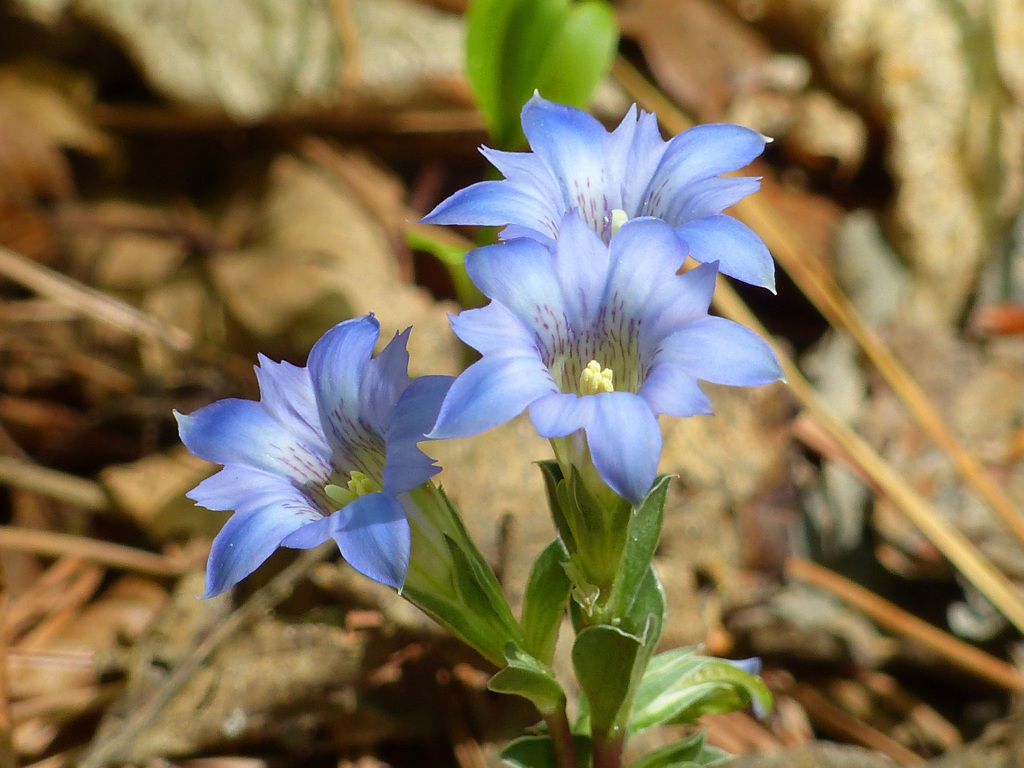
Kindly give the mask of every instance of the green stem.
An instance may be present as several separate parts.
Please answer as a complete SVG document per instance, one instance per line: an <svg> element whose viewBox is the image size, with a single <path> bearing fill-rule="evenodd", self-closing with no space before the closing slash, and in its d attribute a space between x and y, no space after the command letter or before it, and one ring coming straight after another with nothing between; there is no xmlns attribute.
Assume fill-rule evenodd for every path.
<svg viewBox="0 0 1024 768"><path fill-rule="evenodd" d="M564 705L561 709L543 718L548 726L557 764L561 768L578 768L575 746Z"/></svg>
<svg viewBox="0 0 1024 768"><path fill-rule="evenodd" d="M614 733L608 734L594 734L592 738L593 746L593 768L622 768L622 756L625 745L625 729L616 728Z"/></svg>

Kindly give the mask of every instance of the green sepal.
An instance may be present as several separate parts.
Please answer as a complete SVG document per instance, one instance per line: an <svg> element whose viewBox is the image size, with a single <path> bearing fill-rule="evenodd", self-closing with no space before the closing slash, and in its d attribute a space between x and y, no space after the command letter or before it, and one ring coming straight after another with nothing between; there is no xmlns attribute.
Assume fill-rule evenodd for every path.
<svg viewBox="0 0 1024 768"><path fill-rule="evenodd" d="M645 641L653 629L655 618L651 615L641 635L631 634L611 625L597 625L588 627L579 632L572 650L572 659L578 683L588 702L591 732L594 736L611 734L626 724L631 705L651 653L650 648Z"/></svg>
<svg viewBox="0 0 1024 768"><path fill-rule="evenodd" d="M700 768L722 764L731 758L728 754L706 744L704 731L699 731L684 739L654 750L630 765L629 768Z"/></svg>
<svg viewBox="0 0 1024 768"><path fill-rule="evenodd" d="M610 601L611 616L619 616L626 614L637 596L638 591L650 568L659 540L664 518L664 509L670 484L673 476L665 474L657 477L652 488L642 502L633 512L628 526L626 542Z"/></svg>
<svg viewBox="0 0 1024 768"><path fill-rule="evenodd" d="M566 704L566 695L550 667L524 651L514 643L508 643L504 650L507 666L495 674L488 683L488 688L494 692L521 696L529 700L535 705L542 716L546 717L564 709Z"/></svg>
<svg viewBox="0 0 1024 768"><path fill-rule="evenodd" d="M534 563L525 591L521 623L523 630L525 649L528 653L545 663L551 663L572 584L563 567L570 558L562 542L556 539L549 544Z"/></svg>
<svg viewBox="0 0 1024 768"><path fill-rule="evenodd" d="M502 643L502 651L509 640L521 641L519 624L514 619L507 601L493 573L487 565L468 556L453 538L445 535L445 541L454 565L456 587L464 603L473 618L479 621L484 621L506 633ZM509 630L515 633L509 636Z"/></svg>
<svg viewBox="0 0 1024 768"><path fill-rule="evenodd" d="M759 714L767 713L772 705L772 695L760 678L725 660L697 655L694 648L678 648L658 655L651 659L637 693L630 722L630 732L636 732L657 724L676 724L693 722L703 714L735 711L751 704Z"/></svg>
<svg viewBox="0 0 1024 768"><path fill-rule="evenodd" d="M504 648L508 642L523 643L522 631L493 572L471 540L458 513L442 488L436 488L437 498L442 504L437 513L444 516L441 539L449 556L442 582L420 586L407 580L402 592L406 598L499 667L504 664Z"/></svg>
<svg viewBox="0 0 1024 768"><path fill-rule="evenodd" d="M569 553L573 553L576 549L575 540L566 520L566 512L568 501L567 490L562 471L557 461L551 460L543 460L535 462L542 472L549 508L558 533Z"/></svg>
<svg viewBox="0 0 1024 768"><path fill-rule="evenodd" d="M519 738L511 742L501 753L501 759L512 768L562 768L558 763L550 736L546 735L532 735ZM592 761L592 752L589 737L573 734L573 739L578 768L590 768Z"/></svg>

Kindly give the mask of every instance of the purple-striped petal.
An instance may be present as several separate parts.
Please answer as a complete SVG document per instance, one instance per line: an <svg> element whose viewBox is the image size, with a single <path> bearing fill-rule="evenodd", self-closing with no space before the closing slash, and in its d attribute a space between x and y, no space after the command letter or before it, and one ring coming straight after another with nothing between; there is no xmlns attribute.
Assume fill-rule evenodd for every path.
<svg viewBox="0 0 1024 768"><path fill-rule="evenodd" d="M467 274L484 295L506 306L518 319L521 324L543 339L550 340L564 337L567 332L568 317L555 270L554 255L546 248L532 240L517 239L473 250L466 257Z"/></svg>
<svg viewBox="0 0 1024 768"><path fill-rule="evenodd" d="M511 349L521 349L526 350L535 347L535 337L508 308L498 302L492 302L484 307L466 310L449 317L452 330L459 339L483 355L501 354Z"/></svg>
<svg viewBox="0 0 1024 768"><path fill-rule="evenodd" d="M686 188L695 182L745 167L763 151L766 141L761 134L748 128L729 124L708 124L694 127L673 138L669 141L659 164L642 196L637 215L651 215L664 218L674 225L681 223L666 216L678 196L686 193Z"/></svg>
<svg viewBox="0 0 1024 768"><path fill-rule="evenodd" d="M195 456L218 464L246 466L275 475L294 478L297 483L322 482L330 475L330 453L325 441L318 444L300 442L294 433L270 416L260 403L237 399L225 399L204 407L189 415L175 413L182 442Z"/></svg>
<svg viewBox="0 0 1024 768"><path fill-rule="evenodd" d="M580 214L595 231L602 232L609 211L622 206L618 192L607 188L605 173L606 161L604 147L608 133L598 121L586 112L560 104L547 101L536 95L525 104L522 111L522 126L531 148L550 168L559 185L564 206L562 212L578 209Z"/></svg>
<svg viewBox="0 0 1024 768"><path fill-rule="evenodd" d="M294 532L322 517L319 512L311 507L300 491L281 482L274 491L266 494L261 505L247 511L236 512L227 522L215 538L211 549L206 576L206 591L202 597L213 597L225 591L253 572L280 546L282 541Z"/></svg>
<svg viewBox="0 0 1024 768"><path fill-rule="evenodd" d="M356 499L341 510L295 531L281 542L282 546L305 549L316 547L331 538L335 540L345 561L358 571L376 581L400 590L408 568L411 536L404 508L396 499L381 493L371 493Z"/></svg>
<svg viewBox="0 0 1024 768"><path fill-rule="evenodd" d="M760 188L760 179L755 177L712 177L692 184L674 200L665 219L679 224L696 219L718 214Z"/></svg>

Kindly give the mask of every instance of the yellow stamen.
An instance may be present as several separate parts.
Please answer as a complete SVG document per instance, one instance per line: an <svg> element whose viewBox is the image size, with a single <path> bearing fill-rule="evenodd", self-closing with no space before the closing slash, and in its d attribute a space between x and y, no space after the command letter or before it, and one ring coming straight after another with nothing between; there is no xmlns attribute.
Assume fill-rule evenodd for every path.
<svg viewBox="0 0 1024 768"><path fill-rule="evenodd" d="M628 221L628 214L622 209L613 209L611 212L611 232L613 236L621 227L624 224Z"/></svg>
<svg viewBox="0 0 1024 768"><path fill-rule="evenodd" d="M609 393L614 391L613 378L613 371L607 367L603 369L596 360L592 360L582 372L580 377L579 390L580 395L586 395L602 393Z"/></svg>
<svg viewBox="0 0 1024 768"><path fill-rule="evenodd" d="M339 504L339 508L346 506L356 499L367 494L381 491L381 487L373 480L363 473L358 471L352 471L350 475L350 479L345 488L335 484L329 484L325 486L324 491L328 498Z"/></svg>

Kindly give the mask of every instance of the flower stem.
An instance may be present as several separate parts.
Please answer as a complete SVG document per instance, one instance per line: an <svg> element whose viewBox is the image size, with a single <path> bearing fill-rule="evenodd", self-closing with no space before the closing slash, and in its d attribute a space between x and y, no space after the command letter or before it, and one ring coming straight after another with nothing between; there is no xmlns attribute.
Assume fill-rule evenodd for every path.
<svg viewBox="0 0 1024 768"><path fill-rule="evenodd" d="M622 762L622 755L625 744L625 729L617 729L614 734L593 734L593 768L621 768Z"/></svg>
<svg viewBox="0 0 1024 768"><path fill-rule="evenodd" d="M561 768L577 768L576 750L566 712L564 706L552 714L543 716L548 726L557 764Z"/></svg>

